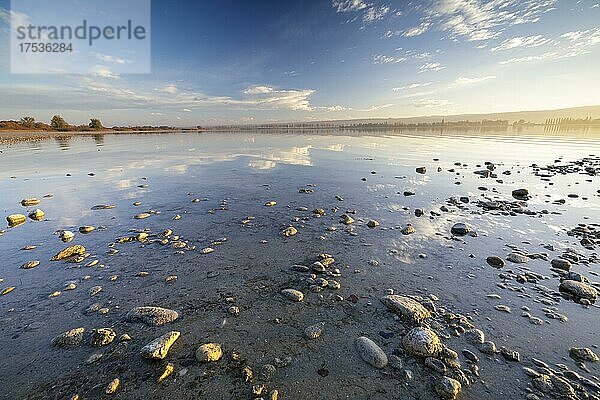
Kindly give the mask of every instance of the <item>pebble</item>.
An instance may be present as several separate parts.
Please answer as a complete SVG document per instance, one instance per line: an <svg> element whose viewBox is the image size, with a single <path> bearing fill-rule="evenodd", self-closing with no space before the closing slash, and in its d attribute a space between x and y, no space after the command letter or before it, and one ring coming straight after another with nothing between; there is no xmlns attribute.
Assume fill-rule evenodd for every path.
<svg viewBox="0 0 600 400"><path fill-rule="evenodd" d="M298 230L294 227L290 226L281 232L281 235L285 237L289 237L294 236L298 233Z"/></svg>
<svg viewBox="0 0 600 400"><path fill-rule="evenodd" d="M435 390L438 395L441 398L445 400L453 400L457 397L460 392L462 386L460 382L454 379L444 376L436 381L435 386Z"/></svg>
<svg viewBox="0 0 600 400"><path fill-rule="evenodd" d="M142 307L136 307L129 311L126 316L126 320L130 322L138 322L153 326L161 326L174 321L180 316L176 311L159 307L149 306L144 306Z"/></svg>
<svg viewBox="0 0 600 400"><path fill-rule="evenodd" d="M28 199L24 199L21 201L21 205L25 207L28 207L40 204L41 201L39 199L35 198L26 198Z"/></svg>
<svg viewBox="0 0 600 400"><path fill-rule="evenodd" d="M551 262L552 267L566 271L569 271L571 268L571 262L567 260L561 259L553 259Z"/></svg>
<svg viewBox="0 0 600 400"><path fill-rule="evenodd" d="M380 225L380 223L378 221L374 220L370 220L367 222L367 226L370 228L374 228Z"/></svg>
<svg viewBox="0 0 600 400"><path fill-rule="evenodd" d="M412 329L406 334L402 340L402 344L405 350L410 354L414 356L425 357L435 357L442 349L441 342L437 334L428 328L421 327L417 327Z"/></svg>
<svg viewBox="0 0 600 400"><path fill-rule="evenodd" d="M26 216L22 214L13 214L6 217L6 219L10 228L14 227L22 224L26 222Z"/></svg>
<svg viewBox="0 0 600 400"><path fill-rule="evenodd" d="M171 331L159 337L154 340L146 345L141 349L141 353L142 357L149 359L153 359L157 360L164 359L167 355L170 348L173 344L180 336L180 332L176 331Z"/></svg>
<svg viewBox="0 0 600 400"><path fill-rule="evenodd" d="M195 356L198 361L203 363L219 361L222 357L223 353L220 345L216 343L208 343L200 346L196 351Z"/></svg>
<svg viewBox="0 0 600 400"><path fill-rule="evenodd" d="M305 336L310 339L316 339L320 337L322 333L325 324L326 323L322 322L307 327L304 331Z"/></svg>
<svg viewBox="0 0 600 400"><path fill-rule="evenodd" d="M79 232L83 234L87 234L95 230L95 227L91 226L82 226L78 228Z"/></svg>
<svg viewBox="0 0 600 400"><path fill-rule="evenodd" d="M397 315L406 322L413 323L418 323L432 316L431 313L418 302L408 297L397 295L387 295L380 299L380 300L389 310Z"/></svg>
<svg viewBox="0 0 600 400"><path fill-rule="evenodd" d="M486 262L491 266L499 269L504 267L505 266L505 262L502 258L495 256L490 256L486 258Z"/></svg>
<svg viewBox="0 0 600 400"><path fill-rule="evenodd" d="M451 228L451 233L454 235L459 236L463 236L469 234L471 231L471 229L467 224L463 223L455 223Z"/></svg>
<svg viewBox="0 0 600 400"><path fill-rule="evenodd" d="M292 301L299 302L303 301L304 297L303 293L297 290L293 289L283 289L281 292L282 295L288 299Z"/></svg>
<svg viewBox="0 0 600 400"><path fill-rule="evenodd" d="M170 363L167 363L163 372L159 377L157 380L157 384L159 384L161 383L173 373L175 368L174 369L174 364Z"/></svg>
<svg viewBox="0 0 600 400"><path fill-rule="evenodd" d="M113 329L109 328L102 328L98 329L93 329L90 344L95 347L101 347L112 343L116 336L116 334Z"/></svg>
<svg viewBox="0 0 600 400"><path fill-rule="evenodd" d="M374 342L370 339L364 336L356 339L355 344L358 353L363 360L371 365L376 368L381 369L385 367L388 363L388 359L384 351Z"/></svg>
<svg viewBox="0 0 600 400"><path fill-rule="evenodd" d="M105 390L105 393L109 395L112 394L113 394L119 389L120 385L120 379L118 378L116 378L110 382L107 386Z"/></svg>
<svg viewBox="0 0 600 400"><path fill-rule="evenodd" d="M522 254L514 252L513 252L508 255L506 259L511 262L519 264L527 263L530 259L528 257Z"/></svg>
<svg viewBox="0 0 600 400"><path fill-rule="evenodd" d="M84 255L86 251L85 247L81 245L74 245L76 246L71 246L64 249L53 257L52 257L51 261L59 261L67 259L76 256L80 255Z"/></svg>
<svg viewBox="0 0 600 400"><path fill-rule="evenodd" d="M580 361L585 361L596 362L600 361L599 357L589 348L569 348L569 356L575 360Z"/></svg>
<svg viewBox="0 0 600 400"><path fill-rule="evenodd" d="M51 344L56 347L65 348L69 348L76 347L80 345L84 337L85 328L81 327L79 328L75 328L65 332L57 336L52 339Z"/></svg>
<svg viewBox="0 0 600 400"><path fill-rule="evenodd" d="M37 209L33 211L28 215L30 219L37 221L39 221L43 220L45 215L43 211L39 209Z"/></svg>
<svg viewBox="0 0 600 400"><path fill-rule="evenodd" d="M572 280L565 280L560 283L559 289L572 295L579 299L586 299L591 301L595 301L598 297L598 293L596 289L590 285L585 283Z"/></svg>
<svg viewBox="0 0 600 400"><path fill-rule="evenodd" d="M36 267L40 265L40 261L36 260L32 261L31 261L24 263L21 267L21 269L31 269Z"/></svg>

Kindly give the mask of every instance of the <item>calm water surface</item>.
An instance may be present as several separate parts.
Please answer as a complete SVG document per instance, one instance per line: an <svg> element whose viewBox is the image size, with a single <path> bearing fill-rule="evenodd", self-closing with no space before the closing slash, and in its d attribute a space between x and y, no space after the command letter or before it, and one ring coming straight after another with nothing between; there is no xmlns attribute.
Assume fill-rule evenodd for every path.
<svg viewBox="0 0 600 400"><path fill-rule="evenodd" d="M467 315L497 344L520 351L524 364L511 364L498 357L483 357L480 382L462 390L462 399L524 398L529 381L520 368L532 357L578 369L568 357L568 348L598 346L599 310L562 299L552 306L569 321L565 322L547 318L534 285L508 281L508 289L496 286L504 279L484 262L487 255L507 256L511 244L531 253L546 252L553 259L570 246L586 257L596 254L565 233L580 223L600 223L600 178L579 174L559 175L545 181L533 174L532 163L542 166L600 155L600 136L591 133L549 135L533 131L524 133L448 134L424 132L389 135L354 131L346 134L188 133L78 137L22 143L0 147L0 207L6 215L25 212L20 199L53 194L38 206L44 211L47 219L6 230L0 238L0 288L13 286L17 289L0 299L0 398L66 398L76 392L91 398L102 398L98 390L118 374L124 385L117 398L247 398L245 385L233 372L205 370L193 361L193 350L204 340L220 341L226 349L244 349L249 364L260 366L287 354L294 359L290 366L280 370L268 387L278 387L283 399L320 398L436 398L430 387L430 373L419 364L408 364L419 374L414 383L401 384L358 360L351 340L363 334L376 340L389 355L398 347L402 332L378 300L391 287L396 293L440 297L438 306ZM172 327L183 332L169 356L183 374L159 389L154 381L159 367L139 361L139 348L168 329L150 329L123 324L122 316L132 307L146 303L180 310L183 318ZM321 251L333 254L342 270L340 295L361 298L355 305L335 306L331 294L309 293L303 309L292 308L278 297L279 289L299 283L289 272L290 265L311 263ZM84 360L99 350L86 346L72 350L53 349L49 339L78 325L91 329L106 326L135 338L123 358L108 356L112 349L102 349L103 361L88 366ZM117 245L118 255L108 256L109 243L137 228L157 233L169 228L198 249L181 255L157 245ZM529 209L549 212L541 216L483 214L472 202L481 199L510 199L515 188L527 188L532 194ZM74 231L78 242L105 266L101 270L47 261L65 246L53 232L62 229ZM548 277L542 284L557 292L559 281L546 260L532 260L526 265L507 264L505 271L534 271ZM321 320L327 323L323 339L307 346L302 337L303 328ZM449 228L456 222L468 222L479 234L459 241L450 239ZM465 210L449 206L449 213L438 210L452 196L469 196L471 203ZM472 173L485 168L484 162L494 162L501 183ZM354 209L357 222L352 236L339 221L340 215ZM599 264L576 264L572 269L596 281ZM225 298L234 296L242 311L238 318L227 316ZM520 316L523 305L545 321L539 327ZM105 315L85 313L86 308L97 301L111 310ZM223 236L229 240L206 256L198 252ZM297 237L281 239L279 232L290 224L299 228ZM77 289L49 299L48 294L62 290L68 282L77 282ZM438 211L440 216L416 218L414 208ZM81 225L104 227L85 236L76 231ZM161 212L145 220L134 220L133 215L150 210ZM33 259L42 261L39 267L25 271L18 266ZM96 284L104 287L99 297L90 298L87 291ZM399 229L412 223L417 233L404 237ZM313 219L310 209L327 209L327 216ZM493 308L497 304L509 305L513 313L501 313ZM368 229L365 224L371 218L381 222L379 229ZM112 210L92 211L97 204L116 205ZM166 285L165 276L178 275L177 283ZM151 272L145 281L135 276L141 270ZM414 173L417 166L427 166L426 175ZM281 326L271 323L276 316L284 318ZM27 245L39 246L33 251L18 250ZM324 368L329 371L327 379L316 373ZM262 205L273 199L278 205L271 208ZM298 193L301 188L313 188L314 193ZM598 374L598 367L590 364L591 375ZM404 197L405 190L415 191L416 196ZM552 204L557 199L567 199L564 205ZM464 344L458 341L453 348L459 352ZM557 251L551 252L542 245L553 245ZM249 216L256 217L248 224L241 223Z"/></svg>

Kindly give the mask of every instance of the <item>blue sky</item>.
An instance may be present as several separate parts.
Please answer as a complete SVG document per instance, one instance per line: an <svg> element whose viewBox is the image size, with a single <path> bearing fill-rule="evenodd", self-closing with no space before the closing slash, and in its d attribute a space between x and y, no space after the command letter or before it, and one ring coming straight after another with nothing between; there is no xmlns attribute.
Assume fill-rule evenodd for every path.
<svg viewBox="0 0 600 400"><path fill-rule="evenodd" d="M12 75L9 71L9 1L0 0L0 120L30 115L46 122L56 112L73 122L82 123L94 115L107 124L171 124L180 126L356 118L391 117L545 109L600 104L600 0L489 0L385 1L376 0L272 1L152 1L152 72L148 74L124 74L116 72L118 60L103 56L87 74Z"/></svg>

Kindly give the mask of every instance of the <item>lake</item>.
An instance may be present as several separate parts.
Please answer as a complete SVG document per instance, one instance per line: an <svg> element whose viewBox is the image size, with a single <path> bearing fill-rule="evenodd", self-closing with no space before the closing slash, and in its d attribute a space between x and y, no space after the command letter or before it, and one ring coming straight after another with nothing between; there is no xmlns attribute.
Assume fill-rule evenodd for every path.
<svg viewBox="0 0 600 400"><path fill-rule="evenodd" d="M383 131L299 132L255 131L147 134L79 135L0 145L0 206L6 216L41 209L45 218L0 231L0 290L15 287L0 298L0 398L39 399L104 398L107 385L118 377L121 388L111 399L235 399L270 398L295 399L437 399L435 362L412 354L404 340L410 330L428 327L459 357L433 355L462 386L460 399L518 399L544 390L522 367L540 370L533 358L546 362L553 375L569 382L576 396L600 396L599 363L581 362L569 356L570 348L588 348L597 353L600 320L593 296L581 298L559 288L561 281L583 281L585 289L599 289L600 134L592 132L544 133L539 127L522 132L482 132ZM400 312L393 313L380 300L391 293L411 298L430 315L423 321L412 321ZM152 305L177 311L179 318L160 326L132 321L130 309ZM181 333L163 360L148 360L139 354L144 345L172 330ZM355 341L364 335L384 351L388 365L380 369L369 363ZM197 360L196 349L206 343L219 343L224 356L218 361L205 363ZM86 247L81 256L64 261L49 261L56 253L74 244ZM471 330L479 328L498 351L487 352L468 338ZM71 346L61 345L52 339L76 327L86 330ZM280 291L291 288L303 293L303 301L292 301ZM467 235L450 233L459 222L467 225ZM173 373L160 384L156 382L170 362ZM504 260L501 269L489 264L490 255ZM75 233L71 242L60 241L62 230ZM555 396L561 382L554 381L546 396ZM30 197L42 201L26 208L20 202ZM515 189L528 189L524 199L511 196ZM281 233L292 225L298 233L287 238ZM551 260L567 260L569 265L560 269ZM20 268L30 261L40 261L33 269ZM461 351L465 349L478 357L476 363ZM85 235L78 230L85 226L96 228Z"/></svg>

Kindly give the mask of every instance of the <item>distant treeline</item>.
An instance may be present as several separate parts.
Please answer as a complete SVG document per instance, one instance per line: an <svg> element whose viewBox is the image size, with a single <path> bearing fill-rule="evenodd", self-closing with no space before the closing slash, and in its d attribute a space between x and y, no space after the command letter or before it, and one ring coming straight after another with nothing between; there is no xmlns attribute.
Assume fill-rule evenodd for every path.
<svg viewBox="0 0 600 400"><path fill-rule="evenodd" d="M543 125L552 126L556 125L561 126L600 126L600 119L593 119L590 117L584 119L566 118L561 118L547 119Z"/></svg>
<svg viewBox="0 0 600 400"><path fill-rule="evenodd" d="M17 121L13 120L4 121L0 121L0 131L33 131L54 132L109 131L151 131L180 130L182 129L170 126L122 126L104 127L99 118L92 118L88 124L78 125L71 124L65 121L63 117L59 115L54 115L49 124L44 122L37 121L32 117L24 117Z"/></svg>

